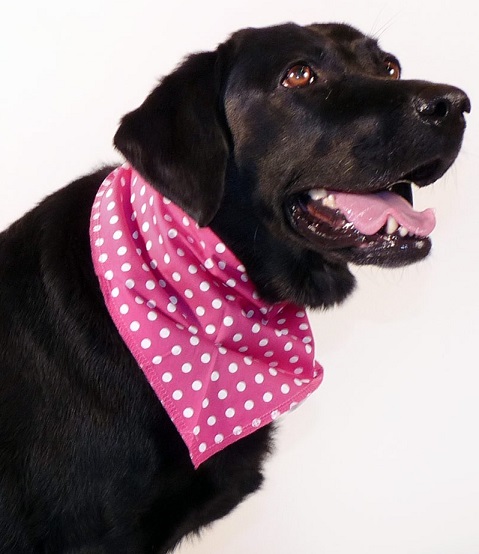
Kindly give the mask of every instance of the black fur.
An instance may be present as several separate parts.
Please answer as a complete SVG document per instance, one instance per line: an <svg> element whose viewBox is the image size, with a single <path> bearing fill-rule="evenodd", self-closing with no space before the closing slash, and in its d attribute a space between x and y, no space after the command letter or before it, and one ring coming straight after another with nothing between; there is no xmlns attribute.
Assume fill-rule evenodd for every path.
<svg viewBox="0 0 479 554"><path fill-rule="evenodd" d="M132 554L169 552L186 534L222 517L262 484L261 466L271 447L271 427L264 428L230 446L194 470L182 441L109 318L92 268L88 235L89 216L95 193L111 167L82 178L54 194L0 235L0 554ZM260 294L270 302L288 300L311 307L330 306L343 300L353 289L354 279L347 267L347 254L315 248L293 230L285 213L285 203L290 196L317 186L331 186L334 190L373 191L413 172L422 186L442 176L458 154L464 127L463 112L469 109L467 97L459 89L418 81L391 81L385 73L385 60L390 59L372 40L346 25L316 25L305 28L290 24L278 27L242 30L213 52L193 55L153 91L141 107L124 117L114 140L119 150L153 184L204 225L210 224L244 263ZM298 62L309 64L317 75L315 83L303 89L287 89L281 83L286 71Z"/></svg>

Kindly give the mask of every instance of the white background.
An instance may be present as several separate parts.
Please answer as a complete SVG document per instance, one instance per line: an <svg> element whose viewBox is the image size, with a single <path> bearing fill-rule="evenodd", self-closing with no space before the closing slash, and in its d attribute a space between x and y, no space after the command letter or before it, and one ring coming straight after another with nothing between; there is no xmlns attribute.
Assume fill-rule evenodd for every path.
<svg viewBox="0 0 479 554"><path fill-rule="evenodd" d="M77 2L46 0L15 1L0 7L0 227L4 227L48 193L101 164L120 160L110 145L119 117L139 104L160 76L170 71L187 52L213 48L235 30L247 26L263 26L291 20L299 23L345 21L379 37L383 47L397 54L404 67L403 77L443 81L465 88L474 104L462 153L450 173L430 189L415 196L418 207L435 206L438 220L432 256L422 264L402 270L354 269L360 283L357 292L341 309L313 315L318 358L326 369L325 380L317 393L300 409L283 420L277 436L277 451L266 467L267 480L263 490L197 540L188 541L177 551L183 554L235 554L267 552L316 554L475 554L479 552L478 348L479 344L478 247L478 119L479 79L478 4L461 0L439 3L435 0L321 2L310 0L263 2L256 0L216 3L211 0L187 2L81 0Z"/></svg>

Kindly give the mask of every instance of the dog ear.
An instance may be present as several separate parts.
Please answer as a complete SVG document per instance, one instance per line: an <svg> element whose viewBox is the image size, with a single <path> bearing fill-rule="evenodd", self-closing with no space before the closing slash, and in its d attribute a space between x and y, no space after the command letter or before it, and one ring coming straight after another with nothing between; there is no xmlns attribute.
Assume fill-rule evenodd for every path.
<svg viewBox="0 0 479 554"><path fill-rule="evenodd" d="M221 47L217 51L195 54L191 56L171 74L165 77L159 86L155 88L140 107L124 116L114 139L114 145L149 183L178 205L202 226L208 225L218 210L223 195L226 166L228 155L228 132L221 99L222 75Z"/></svg>

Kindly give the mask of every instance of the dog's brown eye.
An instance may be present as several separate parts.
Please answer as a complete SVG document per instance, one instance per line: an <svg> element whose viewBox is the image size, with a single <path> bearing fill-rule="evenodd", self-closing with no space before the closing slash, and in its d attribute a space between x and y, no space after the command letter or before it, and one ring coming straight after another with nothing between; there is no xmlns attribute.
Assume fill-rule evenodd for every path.
<svg viewBox="0 0 479 554"><path fill-rule="evenodd" d="M401 74L401 70L399 65L396 61L392 60L385 60L384 64L386 71L387 74L389 78L396 80L400 79Z"/></svg>
<svg viewBox="0 0 479 554"><path fill-rule="evenodd" d="M310 84L314 81L315 76L311 68L306 65L298 64L289 69L286 74L282 82L282 86L289 88L297 88L306 86Z"/></svg>

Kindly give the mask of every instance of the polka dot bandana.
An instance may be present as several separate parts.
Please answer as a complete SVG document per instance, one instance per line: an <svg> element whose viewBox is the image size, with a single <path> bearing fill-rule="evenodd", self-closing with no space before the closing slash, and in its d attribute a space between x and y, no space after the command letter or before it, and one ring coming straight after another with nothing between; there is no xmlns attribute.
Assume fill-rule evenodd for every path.
<svg viewBox="0 0 479 554"><path fill-rule="evenodd" d="M300 307L285 303L270 305L260 299L240 262L211 229L201 228L177 206L154 189L130 165L126 164L111 173L100 187L93 206L90 231L93 261L108 310L122 337L187 445L195 467L223 448L274 420L310 395L320 384L323 374L321 366L314 361L313 342L307 317Z"/></svg>

